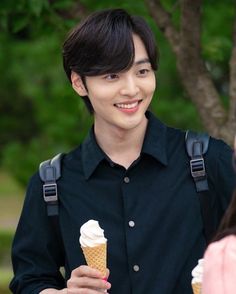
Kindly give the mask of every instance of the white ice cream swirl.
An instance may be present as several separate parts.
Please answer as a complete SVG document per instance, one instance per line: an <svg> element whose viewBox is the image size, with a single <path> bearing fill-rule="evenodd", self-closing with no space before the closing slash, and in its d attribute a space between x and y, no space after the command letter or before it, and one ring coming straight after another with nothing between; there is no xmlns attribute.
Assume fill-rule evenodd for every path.
<svg viewBox="0 0 236 294"><path fill-rule="evenodd" d="M89 220L81 226L80 231L80 238L79 240L82 247L94 247L107 242L107 240L104 236L104 231L99 225L98 221L93 220Z"/></svg>
<svg viewBox="0 0 236 294"><path fill-rule="evenodd" d="M202 283L203 273L203 269L204 261L203 259L199 259L198 262L197 266L192 270L192 275L193 279L192 280L192 284L198 283Z"/></svg>

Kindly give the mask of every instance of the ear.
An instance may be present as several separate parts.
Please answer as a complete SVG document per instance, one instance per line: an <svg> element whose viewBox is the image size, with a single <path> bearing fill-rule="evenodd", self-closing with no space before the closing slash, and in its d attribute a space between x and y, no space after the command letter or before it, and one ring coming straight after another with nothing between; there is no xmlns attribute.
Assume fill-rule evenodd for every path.
<svg viewBox="0 0 236 294"><path fill-rule="evenodd" d="M73 89L81 96L88 96L88 94L83 82L80 76L76 73L72 71L71 74L71 80Z"/></svg>

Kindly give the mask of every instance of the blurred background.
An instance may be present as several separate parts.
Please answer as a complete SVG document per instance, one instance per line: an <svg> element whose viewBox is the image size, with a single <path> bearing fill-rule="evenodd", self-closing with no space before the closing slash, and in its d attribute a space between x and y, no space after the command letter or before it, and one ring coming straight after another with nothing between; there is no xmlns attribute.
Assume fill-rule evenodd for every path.
<svg viewBox="0 0 236 294"><path fill-rule="evenodd" d="M165 0L161 1L117 0L109 1L101 0L97 1L87 0L80 1L72 0L0 0L0 70L1 74L0 83L0 294L9 293L7 286L12 276L10 260L10 247L21 209L27 183L30 177L37 169L40 162L60 152L66 152L80 143L83 139L92 123L92 118L88 113L82 101L72 89L63 71L61 54L63 42L68 31L82 18L92 11L112 7L126 8L131 14L142 15L148 22L155 33L160 53L160 65L157 75L157 90L151 106L153 112L163 121L167 124L178 128L189 129L200 131L207 130L207 126L203 123L198 109L184 87L177 68L177 61L171 45L150 12L150 4L160 2L163 8L170 17L174 27L178 30L180 25L181 15L181 1ZM235 4L233 0L205 0L201 7L201 57L210 75L219 97L220 101L226 112L230 110L229 96L230 76L229 62L231 57L233 46L233 26L235 15Z"/></svg>

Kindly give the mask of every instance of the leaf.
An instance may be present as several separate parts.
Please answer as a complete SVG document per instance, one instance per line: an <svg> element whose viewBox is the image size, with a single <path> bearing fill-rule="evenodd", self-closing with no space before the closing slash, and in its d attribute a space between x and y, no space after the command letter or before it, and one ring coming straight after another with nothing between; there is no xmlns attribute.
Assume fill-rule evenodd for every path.
<svg viewBox="0 0 236 294"><path fill-rule="evenodd" d="M21 30L28 25L29 21L29 19L28 15L24 15L26 14L22 15L18 15L14 16L14 20L12 22L12 32L15 33L19 32Z"/></svg>
<svg viewBox="0 0 236 294"><path fill-rule="evenodd" d="M8 27L8 21L6 13L0 13L0 27L3 31L7 31Z"/></svg>
<svg viewBox="0 0 236 294"><path fill-rule="evenodd" d="M69 0L57 0L59 1L52 2L52 5L53 9L65 10L70 9L73 4L74 4L73 1Z"/></svg>
<svg viewBox="0 0 236 294"><path fill-rule="evenodd" d="M37 17L39 17L45 5L45 0L28 0L28 6L31 13Z"/></svg>

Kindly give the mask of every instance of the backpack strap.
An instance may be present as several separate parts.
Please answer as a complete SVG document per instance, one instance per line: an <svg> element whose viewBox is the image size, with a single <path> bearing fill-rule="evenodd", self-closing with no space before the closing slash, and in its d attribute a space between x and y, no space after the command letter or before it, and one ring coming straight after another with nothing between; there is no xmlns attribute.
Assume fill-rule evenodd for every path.
<svg viewBox="0 0 236 294"><path fill-rule="evenodd" d="M203 155L205 155L208 149L209 141L209 135L205 133L196 133L191 131L187 131L185 137L186 149L188 154L190 158L190 168L191 174L195 182L196 190L199 194L199 198L200 204L203 223L203 228L205 239L207 244L209 244L215 232L214 218L212 210L210 204L210 196L208 192L209 188L207 178L207 172L205 167L205 163Z"/></svg>
<svg viewBox="0 0 236 294"><path fill-rule="evenodd" d="M190 158L190 168L191 174L195 182L195 184L197 192L200 192L209 190L206 171L205 166L205 164L203 156L207 152L209 143L209 135L205 133L196 133L191 131L187 131L186 134L185 139L187 152Z"/></svg>
<svg viewBox="0 0 236 294"><path fill-rule="evenodd" d="M62 152L51 159L45 161L39 164L39 175L43 183L43 197L47 207L47 214L49 218L51 225L55 232L58 242L58 246L61 251L61 257L63 257L65 253L64 252L64 247L60 228L59 219L58 193L57 190L57 181L61 176L61 161L64 155Z"/></svg>
<svg viewBox="0 0 236 294"><path fill-rule="evenodd" d="M51 159L45 161L40 164L39 169L39 173L40 177L44 184L43 185L43 196L47 206L47 212L48 216L52 217L54 216L58 216L59 211L58 206L58 200L57 185L56 181L61 177L61 160L64 154L60 153Z"/></svg>

